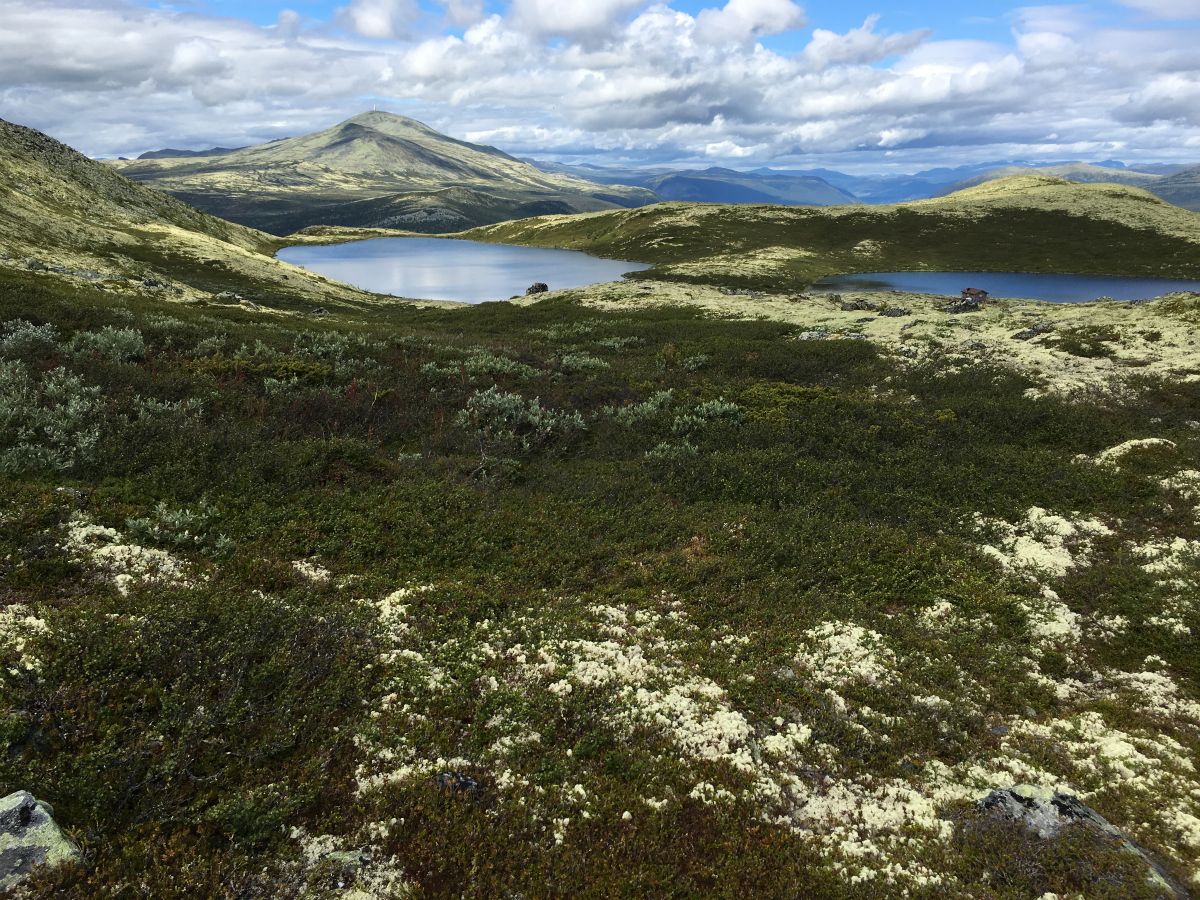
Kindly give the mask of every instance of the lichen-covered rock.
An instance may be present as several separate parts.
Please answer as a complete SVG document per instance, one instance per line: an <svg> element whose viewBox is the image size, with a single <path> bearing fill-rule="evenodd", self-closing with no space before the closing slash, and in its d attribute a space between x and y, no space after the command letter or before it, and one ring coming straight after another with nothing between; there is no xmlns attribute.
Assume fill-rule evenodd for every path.
<svg viewBox="0 0 1200 900"><path fill-rule="evenodd" d="M549 288L547 284L542 282L536 282L526 289L526 296L548 292Z"/></svg>
<svg viewBox="0 0 1200 900"><path fill-rule="evenodd" d="M1054 327L1048 323L1039 323L1013 335L1013 340L1024 341L1028 341L1040 335L1054 331Z"/></svg>
<svg viewBox="0 0 1200 900"><path fill-rule="evenodd" d="M1147 880L1170 896L1188 896L1187 892L1162 866L1123 832L1074 795L1055 791L1048 788L1019 785L1009 789L994 790L978 802L980 810L1020 822L1043 840L1055 837L1064 829L1070 827L1086 827L1119 845L1122 850L1138 857L1146 864Z"/></svg>
<svg viewBox="0 0 1200 900"><path fill-rule="evenodd" d="M53 811L50 805L35 798L26 791L17 791L0 800L0 891L6 891L21 883L37 865L57 866L79 859L79 850L62 832L52 818Z"/></svg>
<svg viewBox="0 0 1200 900"><path fill-rule="evenodd" d="M860 299L840 303L841 310L846 312L863 311L868 311L872 312L877 311L878 307L877 305L866 300Z"/></svg>

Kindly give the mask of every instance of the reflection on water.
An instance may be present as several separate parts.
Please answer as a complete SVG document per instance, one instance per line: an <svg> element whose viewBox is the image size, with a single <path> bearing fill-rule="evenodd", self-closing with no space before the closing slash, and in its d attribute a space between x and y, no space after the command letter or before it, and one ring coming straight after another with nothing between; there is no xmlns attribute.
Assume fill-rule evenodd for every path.
<svg viewBox="0 0 1200 900"><path fill-rule="evenodd" d="M620 279L623 274L648 268L646 264L598 258L576 251L510 246L447 239L406 237L370 239L334 245L289 247L279 251L278 258L369 291L411 298L450 300L472 303L504 299L521 294L534 282L545 282L553 291Z"/></svg>
<svg viewBox="0 0 1200 900"><path fill-rule="evenodd" d="M1192 280L1099 276L1015 273L944 272L895 272L837 276L816 282L814 288L833 291L884 290L951 296L959 296L963 289L970 287L988 291L993 298L1037 299L1054 302L1086 302L1105 297L1124 301L1146 299L1177 291L1200 291L1200 281Z"/></svg>

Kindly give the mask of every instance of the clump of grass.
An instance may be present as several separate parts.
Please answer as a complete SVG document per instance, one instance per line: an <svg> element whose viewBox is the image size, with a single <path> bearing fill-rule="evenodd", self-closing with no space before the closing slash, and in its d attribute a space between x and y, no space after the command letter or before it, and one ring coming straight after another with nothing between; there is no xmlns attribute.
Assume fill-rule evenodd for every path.
<svg viewBox="0 0 1200 900"><path fill-rule="evenodd" d="M1047 342L1056 349L1074 356L1085 358L1099 358L1113 356L1116 350L1110 345L1121 340L1119 333L1112 329L1101 326L1081 326L1056 331Z"/></svg>

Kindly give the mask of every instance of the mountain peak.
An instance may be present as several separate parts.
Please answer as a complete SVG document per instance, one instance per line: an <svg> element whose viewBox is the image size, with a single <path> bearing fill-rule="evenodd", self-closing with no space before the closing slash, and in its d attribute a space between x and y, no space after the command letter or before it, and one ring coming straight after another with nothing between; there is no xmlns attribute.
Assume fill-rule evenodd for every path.
<svg viewBox="0 0 1200 900"><path fill-rule="evenodd" d="M415 128L426 131L432 131L430 127L415 119L394 113L380 110L373 110L360 113L342 122L339 127L349 125L358 125L366 127L374 127L385 126Z"/></svg>

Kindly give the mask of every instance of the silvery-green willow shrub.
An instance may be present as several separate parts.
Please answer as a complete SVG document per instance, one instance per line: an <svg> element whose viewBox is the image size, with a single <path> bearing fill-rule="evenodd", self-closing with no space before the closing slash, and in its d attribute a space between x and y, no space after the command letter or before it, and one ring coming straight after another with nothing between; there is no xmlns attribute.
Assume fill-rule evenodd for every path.
<svg viewBox="0 0 1200 900"><path fill-rule="evenodd" d="M494 379L501 376L509 376L519 379L527 379L535 377L539 372L534 368L509 357L478 347L470 350L464 360L443 365L431 361L421 367L422 374L437 378L460 378L464 374L469 377L488 377Z"/></svg>
<svg viewBox="0 0 1200 900"><path fill-rule="evenodd" d="M383 343L358 335L331 331L327 332L302 332L295 337L292 352L296 356L314 358L329 364L334 374L340 377L360 376L379 365L375 357L386 347Z"/></svg>
<svg viewBox="0 0 1200 900"><path fill-rule="evenodd" d="M209 502L203 500L193 508L176 508L161 500L150 515L127 519L125 529L128 536L140 543L167 546L172 548L210 550L222 552L230 548L231 542L227 536L213 532L212 525L217 512Z"/></svg>
<svg viewBox="0 0 1200 900"><path fill-rule="evenodd" d="M39 380L22 362L0 362L0 471L9 472L46 468L68 472L93 458L101 436L100 418L104 408L100 388L87 385L77 376L62 368L52 369Z"/></svg>
<svg viewBox="0 0 1200 900"><path fill-rule="evenodd" d="M507 375L523 379L535 377L539 372L532 367L506 356L496 354L484 348L476 348L470 352L463 366L470 376L494 376Z"/></svg>
<svg viewBox="0 0 1200 900"><path fill-rule="evenodd" d="M591 372L609 368L609 364L604 360L588 353L569 353L563 355L559 361L559 365L562 370L568 372Z"/></svg>
<svg viewBox="0 0 1200 900"><path fill-rule="evenodd" d="M0 356L26 360L38 359L47 356L58 348L58 336L56 328L50 324L36 325L21 318L3 324L0 328Z"/></svg>
<svg viewBox="0 0 1200 900"><path fill-rule="evenodd" d="M98 331L88 331L77 333L71 343L72 348L79 356L97 355L113 362L131 362L144 358L146 353L145 341L140 331L132 328L120 328L106 326Z"/></svg>
<svg viewBox="0 0 1200 900"><path fill-rule="evenodd" d="M619 424L626 425L633 425L653 417L666 410L672 402L674 393L673 388L662 391L658 391L642 402L621 406L608 406L604 408L603 412Z"/></svg>
<svg viewBox="0 0 1200 900"><path fill-rule="evenodd" d="M476 391L468 398L466 406L457 416L456 424L467 431L477 445L482 458L524 456L550 441L587 428L579 412L558 410L543 407L538 398L527 400L519 394L502 391L496 385L483 391Z"/></svg>
<svg viewBox="0 0 1200 900"><path fill-rule="evenodd" d="M646 452L645 456L648 461L671 464L683 462L696 456L699 451L698 447L685 439L677 443L661 442Z"/></svg>
<svg viewBox="0 0 1200 900"><path fill-rule="evenodd" d="M743 415L742 409L737 405L721 398L701 403L689 412L677 416L673 425L673 431L677 434L691 434L701 430L709 424L720 422L735 425L741 422Z"/></svg>

